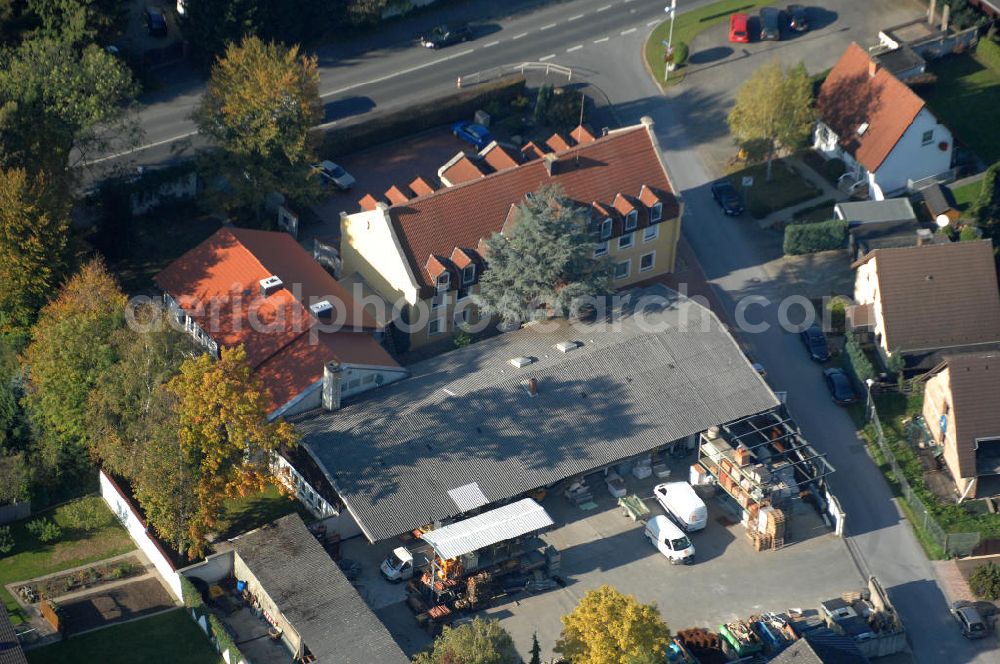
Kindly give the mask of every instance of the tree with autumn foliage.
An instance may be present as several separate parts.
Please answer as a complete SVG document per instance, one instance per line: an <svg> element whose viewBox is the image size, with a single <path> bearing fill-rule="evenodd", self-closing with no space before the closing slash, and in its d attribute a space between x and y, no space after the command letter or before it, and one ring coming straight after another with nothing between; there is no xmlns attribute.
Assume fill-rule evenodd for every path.
<svg viewBox="0 0 1000 664"><path fill-rule="evenodd" d="M206 535L216 528L224 511L224 499L262 491L266 485L279 482L270 470L272 454L279 449L296 445L297 437L291 425L281 420L269 423L266 418L268 398L259 381L253 376L242 346L222 349L218 361L207 355L185 360L178 374L167 383L167 391L176 399L173 407L178 419L178 446L184 466L191 474L189 479L196 500L193 513L187 516L186 531L189 556L196 557L204 552ZM178 533L163 533L173 540Z"/></svg>
<svg viewBox="0 0 1000 664"><path fill-rule="evenodd" d="M633 595L624 595L608 584L586 593L572 613L562 617L563 630L554 650L572 664L631 664L637 661L662 661L670 641L670 633L655 604L641 604Z"/></svg>
<svg viewBox="0 0 1000 664"><path fill-rule="evenodd" d="M67 199L54 191L45 175L31 176L23 169L0 170L0 285L0 334L24 338L40 309L56 291L69 261L68 243L70 220L70 205Z"/></svg>
<svg viewBox="0 0 1000 664"><path fill-rule="evenodd" d="M46 477L53 480L76 476L90 468L91 431L88 425L88 397L97 381L115 361L115 353L110 341L113 334L123 326L126 298L102 261L95 259L85 264L61 289L53 300L42 309L22 358L27 374L26 394L23 400L34 436L36 459L46 471Z"/></svg>
<svg viewBox="0 0 1000 664"><path fill-rule="evenodd" d="M225 178L234 204L258 211L269 192L281 192L293 198L308 198L316 193L318 184L309 167L313 157L308 140L309 131L322 118L322 108L318 92L319 76L316 57L301 55L298 47L263 41L256 36L247 36L238 44L232 43L213 67L207 90L194 114L199 131L220 149L206 156L207 167Z"/></svg>

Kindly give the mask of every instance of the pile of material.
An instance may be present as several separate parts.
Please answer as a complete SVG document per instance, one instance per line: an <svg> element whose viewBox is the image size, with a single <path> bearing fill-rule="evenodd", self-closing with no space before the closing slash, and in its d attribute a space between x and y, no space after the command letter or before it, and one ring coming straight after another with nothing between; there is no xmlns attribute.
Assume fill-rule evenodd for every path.
<svg viewBox="0 0 1000 664"><path fill-rule="evenodd" d="M701 664L723 664L729 661L728 657L724 655L722 641L718 634L711 632L702 628L692 628L679 631L676 636L676 640Z"/></svg>

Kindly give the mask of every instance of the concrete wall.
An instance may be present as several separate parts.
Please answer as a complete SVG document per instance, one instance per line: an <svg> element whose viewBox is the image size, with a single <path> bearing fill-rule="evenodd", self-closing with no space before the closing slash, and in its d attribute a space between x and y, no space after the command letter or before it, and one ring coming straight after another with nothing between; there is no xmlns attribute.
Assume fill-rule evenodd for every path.
<svg viewBox="0 0 1000 664"><path fill-rule="evenodd" d="M918 180L940 174L950 169L953 144L953 136L946 126L940 123L930 111L924 108L917 116L887 158L873 175L871 192L875 200L881 200L894 193L907 187L907 180ZM929 143L923 143L923 134L928 131L933 132L933 136ZM939 148L941 141L948 145L944 151Z"/></svg>
<svg viewBox="0 0 1000 664"><path fill-rule="evenodd" d="M301 638L264 589L253 573L236 552L233 557L233 572L235 579L247 582L248 589L258 600L266 618L272 624L282 630L284 636L294 651L294 656L298 659L302 654L302 647Z"/></svg>
<svg viewBox="0 0 1000 664"><path fill-rule="evenodd" d="M155 568L177 600L182 600L182 591L178 573L157 542L151 537L147 526L125 496L108 476L103 471L99 471L100 488L102 497L136 544L153 564Z"/></svg>
<svg viewBox="0 0 1000 664"><path fill-rule="evenodd" d="M337 532L343 540L358 536L363 534L360 527L349 511L345 508L340 514L329 517L319 522L321 525L325 526L327 533Z"/></svg>
<svg viewBox="0 0 1000 664"><path fill-rule="evenodd" d="M232 576L234 567L233 558L233 550L210 555L202 562L178 570L178 573L188 578L197 578L208 584L216 583Z"/></svg>

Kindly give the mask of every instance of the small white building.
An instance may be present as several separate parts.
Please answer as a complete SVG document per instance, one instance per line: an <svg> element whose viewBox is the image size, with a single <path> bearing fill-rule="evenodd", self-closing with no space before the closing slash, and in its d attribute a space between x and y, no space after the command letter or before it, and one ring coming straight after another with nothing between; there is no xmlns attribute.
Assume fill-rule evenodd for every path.
<svg viewBox="0 0 1000 664"><path fill-rule="evenodd" d="M852 43L824 81L817 99L819 117L814 134L814 148L828 158L841 158L846 166L844 184L855 188L866 186L871 199L882 200L908 188L909 183L936 176L945 177L951 167L953 135L927 108L924 101L856 43Z"/></svg>

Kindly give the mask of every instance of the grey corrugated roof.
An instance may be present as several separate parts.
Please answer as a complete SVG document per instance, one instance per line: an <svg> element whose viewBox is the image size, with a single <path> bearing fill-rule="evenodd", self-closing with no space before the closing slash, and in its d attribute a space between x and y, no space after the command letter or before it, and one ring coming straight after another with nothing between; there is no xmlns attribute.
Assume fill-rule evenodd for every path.
<svg viewBox="0 0 1000 664"><path fill-rule="evenodd" d="M304 644L316 657L319 662L336 662L340 664L368 664L372 663L403 664L409 662L386 628L372 612L342 572L310 532L297 514L290 514L234 540L235 551L254 574L272 600L299 634Z"/></svg>
<svg viewBox="0 0 1000 664"><path fill-rule="evenodd" d="M0 664L27 664L27 660L17 639L16 634L9 620L7 613L5 609L0 608Z"/></svg>
<svg viewBox="0 0 1000 664"><path fill-rule="evenodd" d="M772 660L771 664L869 664L869 660L854 641L848 637L836 633L831 630L823 628L807 633Z"/></svg>
<svg viewBox="0 0 1000 664"><path fill-rule="evenodd" d="M446 492L475 481L490 502L505 501L532 490L654 449L716 425L775 407L779 402L711 311L663 287L631 291L631 305L608 315L609 323L569 325L565 320L534 324L410 366L412 376L332 413L320 411L297 420L303 443L322 467L369 539L376 542L461 512ZM584 345L565 354L552 347L564 340L580 340ZM660 304L640 315L631 312L636 302L651 302L655 297ZM519 370L510 365L510 358L530 356L538 360ZM532 398L523 384L529 377L538 379L538 395ZM668 329L653 332L655 324Z"/></svg>
<svg viewBox="0 0 1000 664"><path fill-rule="evenodd" d="M835 209L839 211L841 218L851 223L874 223L894 221L916 221L916 217L908 198L902 197L877 201L863 201L843 202L835 205Z"/></svg>
<svg viewBox="0 0 1000 664"><path fill-rule="evenodd" d="M450 559L470 553L494 544L533 533L553 525L553 521L544 508L531 498L526 498L426 533L421 537L430 544L438 556L444 559Z"/></svg>

